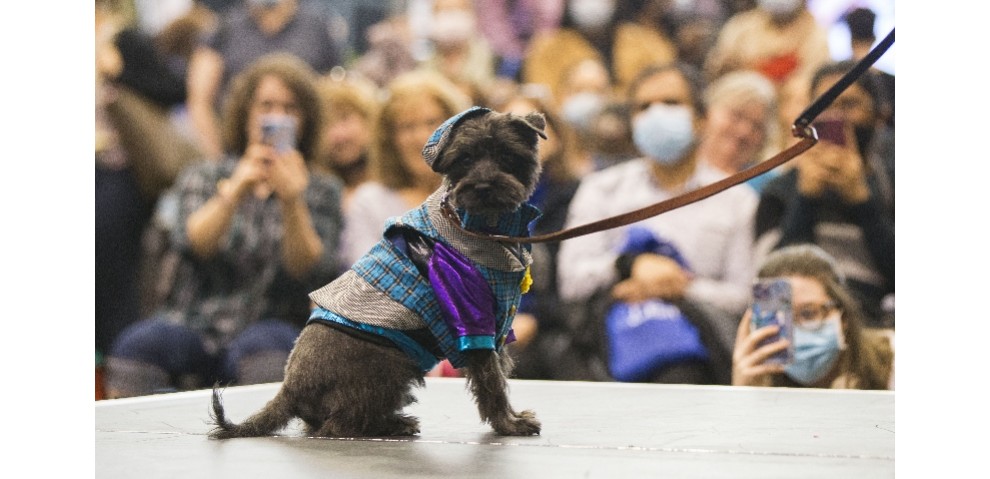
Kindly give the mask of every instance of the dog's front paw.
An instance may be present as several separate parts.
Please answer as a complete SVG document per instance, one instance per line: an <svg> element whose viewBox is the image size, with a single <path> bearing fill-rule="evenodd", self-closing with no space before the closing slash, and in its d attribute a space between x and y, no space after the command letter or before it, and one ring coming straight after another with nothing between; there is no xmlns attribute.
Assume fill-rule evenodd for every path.
<svg viewBox="0 0 990 479"><path fill-rule="evenodd" d="M502 421L493 422L492 425L498 435L512 436L522 436L539 435L541 431L541 424L533 411L526 410Z"/></svg>
<svg viewBox="0 0 990 479"><path fill-rule="evenodd" d="M387 435L394 436L412 436L420 434L419 420L415 417L402 414L397 414L392 419L390 427Z"/></svg>

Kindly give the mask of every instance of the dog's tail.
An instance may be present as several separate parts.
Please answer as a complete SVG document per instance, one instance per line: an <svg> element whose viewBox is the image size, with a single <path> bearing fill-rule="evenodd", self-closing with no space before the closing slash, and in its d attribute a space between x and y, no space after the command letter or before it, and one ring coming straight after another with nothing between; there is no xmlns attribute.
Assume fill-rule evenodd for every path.
<svg viewBox="0 0 990 479"><path fill-rule="evenodd" d="M225 439L243 437L253 437L268 436L285 427L294 416L286 400L282 390L262 409L240 424L234 424L227 419L223 408L219 386L215 385L213 389L211 419L215 426L209 433L209 437L216 439Z"/></svg>

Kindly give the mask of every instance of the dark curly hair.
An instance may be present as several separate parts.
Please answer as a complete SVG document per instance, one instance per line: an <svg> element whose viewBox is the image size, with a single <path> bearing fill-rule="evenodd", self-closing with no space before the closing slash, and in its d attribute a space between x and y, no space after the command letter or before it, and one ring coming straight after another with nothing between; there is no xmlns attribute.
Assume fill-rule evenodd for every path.
<svg viewBox="0 0 990 479"><path fill-rule="evenodd" d="M706 106L703 100L703 93L706 87L704 80L699 70L688 63L676 61L664 64L653 64L642 69L626 89L625 95L630 107L635 111L635 105L632 105L634 96L645 81L668 71L676 71L682 76L689 86L692 104L698 116L704 116L706 112Z"/></svg>
<svg viewBox="0 0 990 479"><path fill-rule="evenodd" d="M242 156L248 145L248 137L247 126L250 108L256 91L263 78L270 76L278 78L293 92L301 111L300 135L297 148L307 163L313 160L323 120L322 110L317 88L317 75L312 68L296 56L285 53L274 53L259 58L233 79L232 86L224 104L222 131L224 151Z"/></svg>

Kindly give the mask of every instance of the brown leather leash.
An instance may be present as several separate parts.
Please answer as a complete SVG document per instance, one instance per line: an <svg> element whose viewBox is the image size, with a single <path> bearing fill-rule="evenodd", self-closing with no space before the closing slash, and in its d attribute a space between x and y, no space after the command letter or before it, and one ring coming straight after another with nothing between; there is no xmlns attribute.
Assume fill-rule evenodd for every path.
<svg viewBox="0 0 990 479"><path fill-rule="evenodd" d="M462 227L458 215L446 200L442 202L441 211L453 224L466 234L475 238L510 243L539 243L561 241L638 222L707 198L765 173L787 162L811 148L818 142L818 135L811 122L823 111L847 88L885 53L894 42L894 29L834 85L814 101L792 124L792 135L800 141L769 159L716 182L667 200L630 212L574 227L547 234L525 237L517 237L470 231Z"/></svg>

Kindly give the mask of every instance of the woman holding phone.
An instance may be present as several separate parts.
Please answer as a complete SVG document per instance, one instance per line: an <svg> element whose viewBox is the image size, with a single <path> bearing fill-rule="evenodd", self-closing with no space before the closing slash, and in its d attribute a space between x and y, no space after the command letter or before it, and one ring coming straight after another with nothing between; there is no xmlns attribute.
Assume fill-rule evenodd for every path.
<svg viewBox="0 0 990 479"><path fill-rule="evenodd" d="M845 278L837 271L835 259L816 246L807 244L787 247L771 253L759 268L758 279L779 278L790 283L793 342L777 336L782 329L775 324L756 328L751 327L752 310L747 311L739 324L733 356L732 384L746 386L773 386L845 389L894 389L893 330L864 329L861 309L845 285ZM793 361L785 365L768 359L793 346Z"/></svg>
<svg viewBox="0 0 990 479"><path fill-rule="evenodd" d="M285 360L309 312L308 292L332 279L341 226L340 182L334 177L309 173L320 127L321 116L313 71L298 59L285 54L262 57L235 79L223 125L226 155L220 162L204 161L185 170L159 208L158 216L171 225L167 250L156 274L158 283L168 287L157 313L121 332L107 359L108 396L120 397L207 386L217 381L247 384L281 380Z"/></svg>
<svg viewBox="0 0 990 479"><path fill-rule="evenodd" d="M764 184L756 214L756 243L758 259L767 252L793 244L810 243L817 245L839 260L841 272L847 279L848 287L862 306L869 326L893 327L894 259L893 134L885 125L881 114L882 94L873 78L864 74L839 95L828 109L819 116L820 142L795 160L793 167ZM818 98L854 66L851 61L825 64L813 76L809 91L811 98Z"/></svg>

